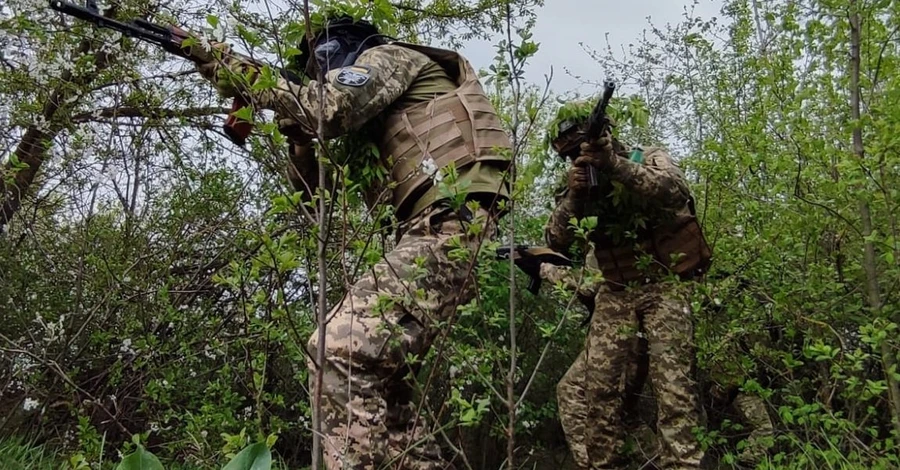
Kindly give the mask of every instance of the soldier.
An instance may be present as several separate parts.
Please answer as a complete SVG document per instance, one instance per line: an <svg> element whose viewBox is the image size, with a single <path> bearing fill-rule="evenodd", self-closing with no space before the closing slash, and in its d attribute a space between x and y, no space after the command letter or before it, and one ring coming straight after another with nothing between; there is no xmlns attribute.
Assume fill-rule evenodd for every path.
<svg viewBox="0 0 900 470"><path fill-rule="evenodd" d="M379 468L446 469L455 467L444 459L423 415L416 417L409 376L414 367L406 361L409 356L423 357L440 331L435 326L452 319L458 306L473 298L471 264L482 239L493 237L500 200L509 198L504 173L509 167L510 141L471 64L456 52L384 39L371 24L342 17L328 23L303 50L299 65L312 80L306 86L278 76L276 90L240 91L241 95L258 108L274 110L281 130L293 142L292 180L314 190L315 179L301 177L312 158L311 144L321 113L325 139L362 133L378 145L380 161L389 175L385 202L373 188L367 196L368 205L391 204L399 221L400 238L396 247L352 285L345 297L329 312L325 330L325 363L318 365L310 361L311 378L320 365L324 375L321 402L324 458L327 469L374 469ZM452 210L435 182L440 177L436 172L452 163L458 171L460 182L467 185L470 203L461 210ZM201 73L218 86L223 94L239 93L220 71L247 72L247 65L229 55L226 46L223 60L201 67ZM318 329L307 344L310 357L316 357ZM470 260L450 255L461 247L469 250ZM315 82L317 69L324 71L324 83Z"/></svg>
<svg viewBox="0 0 900 470"><path fill-rule="evenodd" d="M636 338L647 339L651 384L658 399L658 427L663 445L658 465L663 468L698 468L703 453L691 430L700 424L700 408L696 382L692 375L693 358L691 317L684 282L698 276L708 265L711 255L695 216L692 197L684 177L667 152L659 147L626 147L607 132L598 140L571 146L584 135L579 130L561 134L552 144L558 152L571 147L578 154L567 174L567 187L557 199L557 204L544 231L549 248L567 254L575 244L586 255L585 266L602 274L604 284L595 290L594 307L585 346L557 387L560 418L576 463L582 469L621 469L627 462L621 451L624 435L622 414L628 379L627 370L636 366ZM597 227L589 234L589 243L577 243L570 219L597 216ZM544 265L540 269L548 278L557 278L566 268ZM598 186L590 188L587 166L592 165L598 173Z"/></svg>

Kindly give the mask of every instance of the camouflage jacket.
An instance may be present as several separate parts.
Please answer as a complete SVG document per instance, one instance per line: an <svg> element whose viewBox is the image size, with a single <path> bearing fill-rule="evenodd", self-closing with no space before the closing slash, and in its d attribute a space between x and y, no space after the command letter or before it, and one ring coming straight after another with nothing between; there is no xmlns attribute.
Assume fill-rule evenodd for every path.
<svg viewBox="0 0 900 470"><path fill-rule="evenodd" d="M604 271L604 276L626 282L643 276L633 269L640 252L649 252L668 263L670 255L675 252L686 253L691 260L690 269L703 265L709 256L707 246L694 216L691 195L685 176L665 150L657 147L644 148L643 163L636 163L628 158L631 148L621 152L612 167L600 173L599 187L590 199L577 199L566 189L557 198L557 204L545 229L546 243L553 249L568 254L575 241L575 232L570 226L570 219L597 216L598 225L590 236L594 245L593 256L588 258L589 264ZM578 247L584 254L589 248L579 242Z"/></svg>
<svg viewBox="0 0 900 470"><path fill-rule="evenodd" d="M302 146L316 133L319 113L322 118L323 138L330 139L365 129L382 152L396 150L390 143L397 131L396 124L383 128L390 120L410 110L426 105L423 122L411 122L413 132L424 132L427 149L410 155L381 155L398 187L393 190L393 201L404 218L414 215L440 196L431 187L429 181L409 172L426 171L419 167L423 156L432 154L440 167L456 159L461 182L469 183L471 194L498 194L504 198L508 191L501 174L505 167L476 146L470 145L473 132L460 122L447 123L426 113L440 98L466 85L455 81L452 75L476 76L472 73L464 74L469 64L462 58L459 62L435 60L434 55L460 57L455 53L419 46L398 43L377 46L362 52L353 65L328 71L321 87L316 80L303 85L280 77L273 77L274 87L262 90L253 90L243 95L258 108L273 110L281 132ZM479 123L476 137L500 127L498 122ZM366 198L371 206L385 193L381 188L367 192ZM299 158L293 158L296 173L303 173L301 167L314 168L301 163ZM419 142L421 135L404 136L406 143ZM502 139L480 139L488 144L506 140L506 135L500 131ZM241 70L242 64L228 64L229 68ZM442 151L452 158L442 160L438 157ZM477 118L492 112L474 113ZM300 180L294 174L291 181Z"/></svg>

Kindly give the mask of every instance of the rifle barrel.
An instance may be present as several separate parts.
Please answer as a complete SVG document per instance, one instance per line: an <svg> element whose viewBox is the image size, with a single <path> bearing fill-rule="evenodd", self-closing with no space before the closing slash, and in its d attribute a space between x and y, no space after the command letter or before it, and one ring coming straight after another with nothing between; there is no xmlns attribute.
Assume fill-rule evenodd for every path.
<svg viewBox="0 0 900 470"><path fill-rule="evenodd" d="M94 24L100 27L117 30L127 36L142 39L163 46L169 46L173 42L171 34L162 32L165 28L154 25L155 29L149 29L138 26L133 23L125 23L109 18L102 16L97 10L81 6L62 0L50 0L50 7L55 10L60 12ZM91 5L90 1L87 5Z"/></svg>

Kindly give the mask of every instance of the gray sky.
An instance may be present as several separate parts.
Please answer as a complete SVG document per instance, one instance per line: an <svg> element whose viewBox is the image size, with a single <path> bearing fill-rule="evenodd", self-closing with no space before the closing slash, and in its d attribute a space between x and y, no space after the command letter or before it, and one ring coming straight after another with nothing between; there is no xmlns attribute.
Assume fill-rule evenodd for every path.
<svg viewBox="0 0 900 470"><path fill-rule="evenodd" d="M706 18L717 16L722 5L721 0L698 0L695 8L692 0L629 0L625 2L612 0L545 0L545 5L538 11L533 40L540 43L540 49L527 68L526 77L530 83L544 84L544 76L553 67L552 89L558 93L577 91L588 93L596 91L583 86L572 75L598 81L604 79L604 72L590 57L579 43L594 49L605 49L607 42L606 34L613 50L617 51L640 38L644 30L649 28L648 17L654 24L659 26L680 21L686 8L693 8L696 15ZM476 69L487 68L491 63L496 52L489 42L472 41L461 52L472 62Z"/></svg>

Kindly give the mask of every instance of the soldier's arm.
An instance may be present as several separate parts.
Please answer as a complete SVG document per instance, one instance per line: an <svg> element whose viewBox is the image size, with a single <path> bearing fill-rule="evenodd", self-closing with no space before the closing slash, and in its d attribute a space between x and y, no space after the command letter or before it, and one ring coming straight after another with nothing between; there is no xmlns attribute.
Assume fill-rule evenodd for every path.
<svg viewBox="0 0 900 470"><path fill-rule="evenodd" d="M303 201L311 201L311 195L315 194L319 182L318 177L318 162L316 159L316 154L312 143L304 144L291 144L289 155L289 161L287 167L287 177L294 191L303 192Z"/></svg>
<svg viewBox="0 0 900 470"><path fill-rule="evenodd" d="M575 241L575 233L570 227L570 220L574 217L578 219L583 218L585 202L575 197L567 190L557 197L557 204L552 213L545 229L545 241L550 248L561 253L569 253L569 249Z"/></svg>
<svg viewBox="0 0 900 470"><path fill-rule="evenodd" d="M615 158L609 172L610 176L615 180L623 184L625 188L637 194L646 200L650 204L667 209L679 209L685 205L690 197L690 190L683 172L677 167L669 154L664 150L657 148L652 148L645 155L645 164L637 163L624 158Z"/></svg>
<svg viewBox="0 0 900 470"><path fill-rule="evenodd" d="M325 139L331 139L359 129L364 124L382 112L406 91L430 59L422 53L398 46L382 45L363 52L356 61L354 65L329 71L325 76L321 91L323 99L319 100L320 84L314 80L305 85L290 81L278 75L274 87L261 90L250 90L243 93L256 107L273 111L281 117L296 121L305 132L312 136L317 129L317 118L321 111Z"/></svg>

